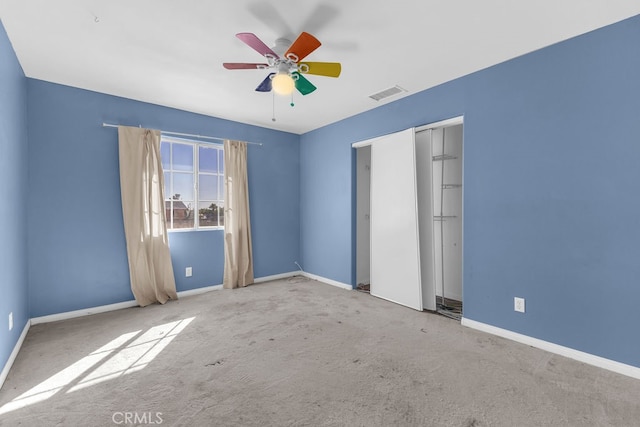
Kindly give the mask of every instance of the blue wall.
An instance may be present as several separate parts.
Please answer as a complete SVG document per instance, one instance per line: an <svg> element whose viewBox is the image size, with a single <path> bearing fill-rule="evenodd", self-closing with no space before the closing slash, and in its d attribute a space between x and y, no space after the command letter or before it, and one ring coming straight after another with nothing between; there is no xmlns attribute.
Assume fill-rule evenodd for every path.
<svg viewBox="0 0 640 427"><path fill-rule="evenodd" d="M3 27L0 21L0 95L0 162L0 181L2 185L3 197L0 206L0 290L2 294L0 301L0 367L4 367L29 317L28 308L27 253L26 237L27 233L27 194L28 190L27 147L27 81ZM13 311L14 327L12 331L8 331L8 315Z"/></svg>
<svg viewBox="0 0 640 427"><path fill-rule="evenodd" d="M28 79L29 171L28 223L30 316L34 317L132 300L127 262L121 209L118 162L117 129L101 127L102 122L136 125L173 131L211 135L264 143L263 147L249 146L248 161L255 276L262 277L297 270L294 261L299 260L299 136L60 85ZM221 284L223 272L223 231L213 230L194 232L171 232L169 238L178 291ZM193 277L184 278L184 268L193 266Z"/></svg>
<svg viewBox="0 0 640 427"><path fill-rule="evenodd" d="M305 271L354 285L353 197L355 193L351 142L464 114L464 317L618 361L640 367L640 340L636 339L640 316L637 304L640 299L640 140L638 127L640 117L640 16L635 17L498 65L303 135L301 139L301 252ZM526 297L527 314L513 312L513 296Z"/></svg>

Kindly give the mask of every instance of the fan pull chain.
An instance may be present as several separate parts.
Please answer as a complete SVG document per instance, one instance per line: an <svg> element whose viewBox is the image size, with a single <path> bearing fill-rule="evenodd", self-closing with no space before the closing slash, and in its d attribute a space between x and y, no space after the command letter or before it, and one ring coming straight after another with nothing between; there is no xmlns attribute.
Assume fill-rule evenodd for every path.
<svg viewBox="0 0 640 427"><path fill-rule="evenodd" d="M290 106L293 107L294 107L295 103L294 105L293 96L293 91L291 94L291 101Z"/></svg>
<svg viewBox="0 0 640 427"><path fill-rule="evenodd" d="M275 94L272 90L272 121L274 122L276 121L275 114Z"/></svg>

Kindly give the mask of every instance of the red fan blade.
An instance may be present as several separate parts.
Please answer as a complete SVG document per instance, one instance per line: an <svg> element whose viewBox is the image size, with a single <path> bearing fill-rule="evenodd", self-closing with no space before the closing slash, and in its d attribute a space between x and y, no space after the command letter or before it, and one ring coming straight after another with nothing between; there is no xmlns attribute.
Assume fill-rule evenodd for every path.
<svg viewBox="0 0 640 427"><path fill-rule="evenodd" d="M265 57L271 56L278 59L278 55L255 35L256 34L250 33L237 33L236 37Z"/></svg>
<svg viewBox="0 0 640 427"><path fill-rule="evenodd" d="M300 61L320 46L321 42L312 35L303 31L298 38L294 41L285 54L286 58L294 60L296 62Z"/></svg>
<svg viewBox="0 0 640 427"><path fill-rule="evenodd" d="M264 69L268 68L268 64L246 63L223 63L224 68L231 70L244 69Z"/></svg>

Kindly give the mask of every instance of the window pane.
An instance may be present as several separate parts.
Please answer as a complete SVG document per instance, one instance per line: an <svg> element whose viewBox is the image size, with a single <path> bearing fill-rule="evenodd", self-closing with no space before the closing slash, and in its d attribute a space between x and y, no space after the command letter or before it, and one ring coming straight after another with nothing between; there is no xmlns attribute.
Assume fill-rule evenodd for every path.
<svg viewBox="0 0 640 427"><path fill-rule="evenodd" d="M207 172L216 173L218 170L217 159L218 161L218 149L199 146L199 172Z"/></svg>
<svg viewBox="0 0 640 427"><path fill-rule="evenodd" d="M219 224L220 226L224 226L224 201L223 203L222 201L218 203L219 209L218 208L219 216Z"/></svg>
<svg viewBox="0 0 640 427"><path fill-rule="evenodd" d="M189 201L173 200L173 229L189 228L193 228L194 226L193 201Z"/></svg>
<svg viewBox="0 0 640 427"><path fill-rule="evenodd" d="M224 151L222 150L218 150L218 154L219 162L218 161L219 167L219 171L221 174L224 173Z"/></svg>
<svg viewBox="0 0 640 427"><path fill-rule="evenodd" d="M162 166L164 170L166 170L170 169L170 143L166 142L161 142L161 156Z"/></svg>
<svg viewBox="0 0 640 427"><path fill-rule="evenodd" d="M172 143L173 149L173 170L189 171L193 171L193 146L188 144Z"/></svg>
<svg viewBox="0 0 640 427"><path fill-rule="evenodd" d="M166 198L172 198L176 200L194 200L194 189L193 174L189 173L173 173L173 193Z"/></svg>
<svg viewBox="0 0 640 427"><path fill-rule="evenodd" d="M219 198L217 193L218 189L218 175L205 175L199 174L199 199L204 200L216 200Z"/></svg>
<svg viewBox="0 0 640 427"><path fill-rule="evenodd" d="M169 200L165 201L165 209L166 221L166 225L167 229L171 229L171 224L172 220L171 213L172 213L171 206L171 202L172 201Z"/></svg>
<svg viewBox="0 0 640 427"><path fill-rule="evenodd" d="M171 190L171 174L168 172L164 172L164 196L165 200L170 199L172 195Z"/></svg>
<svg viewBox="0 0 640 427"><path fill-rule="evenodd" d="M199 204L199 225L202 227L215 226L219 226L218 217L220 209L216 203L217 202L205 201L201 201Z"/></svg>
<svg viewBox="0 0 640 427"><path fill-rule="evenodd" d="M223 176L219 176L219 180L218 181L219 187L218 191L219 197L220 200L224 200L225 195L224 194L224 178Z"/></svg>

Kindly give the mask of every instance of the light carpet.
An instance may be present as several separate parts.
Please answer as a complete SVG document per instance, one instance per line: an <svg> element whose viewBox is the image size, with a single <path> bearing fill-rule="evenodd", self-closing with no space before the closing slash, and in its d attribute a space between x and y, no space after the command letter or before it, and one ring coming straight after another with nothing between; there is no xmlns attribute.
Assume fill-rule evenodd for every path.
<svg viewBox="0 0 640 427"><path fill-rule="evenodd" d="M32 327L0 394L0 424L8 426L98 426L131 425L196 426L632 426L640 424L640 381L461 326L454 320L434 314L419 312L355 291L348 291L310 280L295 277L234 290L220 290L159 305L127 309Z"/></svg>

